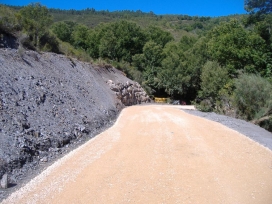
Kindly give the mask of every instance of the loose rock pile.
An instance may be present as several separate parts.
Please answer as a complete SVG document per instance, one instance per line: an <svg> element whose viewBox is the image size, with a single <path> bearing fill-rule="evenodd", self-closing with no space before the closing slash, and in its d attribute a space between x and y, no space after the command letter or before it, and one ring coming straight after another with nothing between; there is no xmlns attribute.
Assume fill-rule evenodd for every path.
<svg viewBox="0 0 272 204"><path fill-rule="evenodd" d="M70 150L70 148L87 140L96 135L106 127L112 124L118 113L125 106L148 102L149 98L139 84L131 81L124 76L122 72L112 67L98 67L91 64L82 62L52 53L39 53L32 51L26 51L22 54L15 49L0 49L0 74L1 78L0 83L0 176L1 186L5 186L6 177L2 177L7 173L9 177L8 178L11 183L16 183L23 178L25 174L33 169L37 169L38 165L49 162ZM0 202L2 192L0 190Z"/></svg>
<svg viewBox="0 0 272 204"><path fill-rule="evenodd" d="M108 80L107 83L110 87L111 90L114 91L117 97L121 102L123 104L126 106L128 106L137 104L148 103L152 101L144 90L140 85L139 83L135 82L131 82L127 81L126 83L119 83L115 84L112 80Z"/></svg>

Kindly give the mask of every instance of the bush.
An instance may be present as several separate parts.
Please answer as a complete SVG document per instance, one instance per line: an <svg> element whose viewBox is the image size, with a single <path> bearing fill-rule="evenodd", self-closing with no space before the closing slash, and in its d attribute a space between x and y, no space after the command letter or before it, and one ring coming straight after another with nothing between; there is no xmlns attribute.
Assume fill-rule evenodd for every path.
<svg viewBox="0 0 272 204"><path fill-rule="evenodd" d="M201 104L197 104L196 107L197 109L203 112L212 112L213 110L213 105L211 101L212 100L206 99L202 101L199 103Z"/></svg>
<svg viewBox="0 0 272 204"><path fill-rule="evenodd" d="M231 82L230 77L229 79L228 73L225 67L221 67L217 62L213 61L207 61L204 66L200 77L201 81L200 86L201 84L201 89L198 93L198 98L203 101L201 101L197 106L199 110L206 112L214 111L220 113L224 113L229 112L230 107L229 106L229 99L230 101L229 93L232 91L230 86Z"/></svg>
<svg viewBox="0 0 272 204"><path fill-rule="evenodd" d="M218 98L219 94L219 92L226 84L229 80L228 73L226 69L222 67L216 62L208 61L204 66L201 75L201 90L198 95L202 98L208 98L210 97L214 101Z"/></svg>
<svg viewBox="0 0 272 204"><path fill-rule="evenodd" d="M20 30L21 27L18 21L18 20L15 15L15 12L11 9L5 6L1 5L0 6L0 32L1 30L7 33L10 33L15 31Z"/></svg>
<svg viewBox="0 0 272 204"><path fill-rule="evenodd" d="M272 132L272 117L270 117L270 118L261 122L260 123L259 125L263 128L271 132Z"/></svg>
<svg viewBox="0 0 272 204"><path fill-rule="evenodd" d="M49 32L47 32L41 37L40 42L41 50L44 51L49 52L60 53L59 47L59 43L55 35Z"/></svg>
<svg viewBox="0 0 272 204"><path fill-rule="evenodd" d="M234 105L236 106L238 115L247 120L258 119L268 114L272 109L272 86L270 82L264 78L252 74L248 75L244 74L239 77L239 78L235 80L234 101Z"/></svg>

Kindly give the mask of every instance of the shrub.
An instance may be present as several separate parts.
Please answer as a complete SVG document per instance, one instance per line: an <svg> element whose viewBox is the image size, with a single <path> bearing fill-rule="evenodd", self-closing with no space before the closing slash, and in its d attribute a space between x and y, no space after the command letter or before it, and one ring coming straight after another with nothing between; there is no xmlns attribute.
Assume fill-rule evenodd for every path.
<svg viewBox="0 0 272 204"><path fill-rule="evenodd" d="M203 112L212 112L213 110L213 105L211 101L212 100L206 99L202 101L199 103L201 104L197 104L196 107L197 109Z"/></svg>
<svg viewBox="0 0 272 204"><path fill-rule="evenodd" d="M60 53L59 47L59 43L55 35L49 32L47 32L41 37L40 42L40 46L42 51L51 52Z"/></svg>
<svg viewBox="0 0 272 204"><path fill-rule="evenodd" d="M256 119L260 118L268 114L272 109L272 85L268 80L257 75L249 74L251 75L243 74L239 78L235 80L234 101L234 105L236 106L238 115L245 119L249 120Z"/></svg>
<svg viewBox="0 0 272 204"><path fill-rule="evenodd" d="M229 80L228 73L226 69L222 67L216 62L208 61L204 66L201 75L201 90L198 95L202 98L212 98L214 102L218 97L219 96L219 92L226 84Z"/></svg>
<svg viewBox="0 0 272 204"><path fill-rule="evenodd" d="M225 107L226 104L228 104L229 98L229 92L232 91L227 89L229 89L229 85L231 81L229 78L228 73L225 67L221 67L217 62L213 61L207 61L202 70L202 72L200 77L201 81L200 86L201 84L201 89L198 93L198 98L202 101L197 105L198 109L205 112L214 111L221 113L222 113L226 112Z"/></svg>
<svg viewBox="0 0 272 204"><path fill-rule="evenodd" d="M260 123L259 125L263 128L271 132L272 132L272 117L270 117L270 118L261 122Z"/></svg>
<svg viewBox="0 0 272 204"><path fill-rule="evenodd" d="M13 10L5 6L1 5L0 6L0 30L4 31L8 33L13 32L19 30L21 26L20 25L17 18L16 19L15 12Z"/></svg>

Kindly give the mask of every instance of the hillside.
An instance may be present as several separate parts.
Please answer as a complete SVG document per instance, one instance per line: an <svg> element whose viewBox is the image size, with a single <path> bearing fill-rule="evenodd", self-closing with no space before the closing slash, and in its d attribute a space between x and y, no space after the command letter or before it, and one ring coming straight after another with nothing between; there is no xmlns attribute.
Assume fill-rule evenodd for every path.
<svg viewBox="0 0 272 204"><path fill-rule="evenodd" d="M16 183L43 163L49 162L60 155L66 152L70 148L91 138L108 126L112 124L121 109L127 105L137 104L150 101L143 89L136 83L125 77L122 72L112 67L106 66L97 66L89 63L85 63L65 56L52 53L40 53L33 51L26 51L20 54L17 49L0 49L1 76L0 85L0 159L0 179L5 172L9 174L10 183Z"/></svg>
<svg viewBox="0 0 272 204"><path fill-rule="evenodd" d="M174 100L196 105L199 110L206 112L214 112L254 122L272 132L272 54L270 26L272 21L271 14L219 17L221 18L194 17L179 15L167 15L161 16L150 13L127 11L110 12L87 9L83 11L50 9L37 3L24 7L7 7L0 4L0 117L0 179L7 171L11 185L19 182L26 174L30 174L41 165L52 161L74 147L91 138L110 125L125 106L150 102L149 96L167 97L169 101ZM9 191L0 191L0 201L3 192Z"/></svg>
<svg viewBox="0 0 272 204"><path fill-rule="evenodd" d="M111 12L107 10L103 10L99 11L92 8L88 8L81 10L66 10L50 8L49 11L53 17L53 21L56 22L71 21L76 23L83 24L91 28L95 28L100 24L117 22L121 20L124 20L136 23L138 25L144 28L151 26L157 26L161 28L170 32L174 36L176 41L179 41L183 35L200 35L210 30L215 26L223 22L227 22L234 18L240 20L246 15L235 15L216 17L188 16L190 15L157 15L152 12L146 13L139 10L135 11L127 10L115 11ZM17 6L8 6L18 12L23 7Z"/></svg>
<svg viewBox="0 0 272 204"><path fill-rule="evenodd" d="M264 10L243 15L214 18L182 15L157 15L152 12L146 13L139 11L98 11L94 9L74 10L49 9L39 3L34 3L24 7L9 7L1 6L0 31L2 37L8 34L12 34L18 38L19 48L26 48L39 51L47 51L64 54L82 61L93 62L99 64L109 64L124 72L127 76L142 85L149 95L182 101L188 104L196 104L201 111L213 111L254 122L271 131L272 123L271 115L272 103L271 93L272 85L272 49L271 44L272 40L271 29L272 17L271 13ZM243 88L248 87L249 91Z"/></svg>

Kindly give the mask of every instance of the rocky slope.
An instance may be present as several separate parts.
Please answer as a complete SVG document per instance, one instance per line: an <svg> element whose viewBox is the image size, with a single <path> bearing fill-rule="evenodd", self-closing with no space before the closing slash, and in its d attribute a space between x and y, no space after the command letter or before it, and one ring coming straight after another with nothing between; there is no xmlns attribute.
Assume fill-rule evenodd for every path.
<svg viewBox="0 0 272 204"><path fill-rule="evenodd" d="M25 51L21 52L15 49L0 49L0 73L1 77L0 82L0 180L6 172L9 174L9 183L16 183L25 176L26 171L37 168L40 163L48 162L64 152L69 145L89 139L95 135L114 120L121 109L127 105L139 104L151 101L140 85L126 78L122 72L110 66L101 67L78 61L64 56L51 53L39 53L32 51Z"/></svg>

